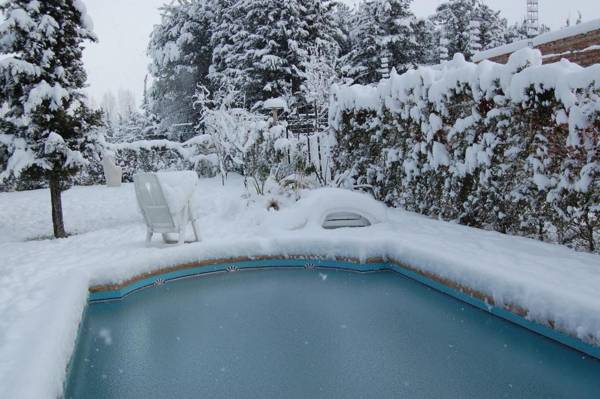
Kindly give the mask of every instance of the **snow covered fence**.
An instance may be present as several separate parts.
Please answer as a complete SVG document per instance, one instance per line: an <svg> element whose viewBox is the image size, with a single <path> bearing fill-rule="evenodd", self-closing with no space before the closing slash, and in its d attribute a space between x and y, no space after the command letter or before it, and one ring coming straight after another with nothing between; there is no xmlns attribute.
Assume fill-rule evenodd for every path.
<svg viewBox="0 0 600 399"><path fill-rule="evenodd" d="M511 56L507 66L485 61L477 65L466 61L458 54L453 61L437 66L420 68L382 81L376 86L344 86L335 88L330 105L330 123L338 141L333 155L337 179L349 185L371 185L377 197L390 204L428 215L497 231L555 241L585 250L599 251L600 244L600 65L583 68L564 60L558 63L543 65L539 50L522 49Z"/></svg>

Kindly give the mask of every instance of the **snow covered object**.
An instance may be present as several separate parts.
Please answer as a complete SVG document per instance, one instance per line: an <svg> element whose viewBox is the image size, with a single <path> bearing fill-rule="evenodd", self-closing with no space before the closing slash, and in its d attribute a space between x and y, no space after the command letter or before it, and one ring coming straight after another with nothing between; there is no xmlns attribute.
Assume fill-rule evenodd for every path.
<svg viewBox="0 0 600 399"><path fill-rule="evenodd" d="M10 0L0 3L0 10L6 18L0 25L0 88L0 120L3 127L0 141L10 154L0 174L0 180L23 175L31 179L45 178L50 186L55 237L66 236L62 217L61 192L68 178L77 173L86 162L80 150L85 144L88 131L98 122L99 116L88 109L83 92L87 77L82 60L83 45L85 41L96 41L92 24L81 0Z"/></svg>

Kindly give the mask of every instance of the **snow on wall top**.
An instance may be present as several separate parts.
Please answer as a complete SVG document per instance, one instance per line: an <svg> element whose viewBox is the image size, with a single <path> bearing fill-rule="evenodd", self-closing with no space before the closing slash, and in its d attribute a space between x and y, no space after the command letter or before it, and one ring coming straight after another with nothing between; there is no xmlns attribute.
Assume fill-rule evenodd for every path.
<svg viewBox="0 0 600 399"><path fill-rule="evenodd" d="M516 51L530 46L531 43L535 47L541 46L541 45L586 33L596 30L600 30L600 19L596 19L591 21L570 27L546 33L531 39L526 39L477 53L473 56L473 61L476 62L515 52Z"/></svg>

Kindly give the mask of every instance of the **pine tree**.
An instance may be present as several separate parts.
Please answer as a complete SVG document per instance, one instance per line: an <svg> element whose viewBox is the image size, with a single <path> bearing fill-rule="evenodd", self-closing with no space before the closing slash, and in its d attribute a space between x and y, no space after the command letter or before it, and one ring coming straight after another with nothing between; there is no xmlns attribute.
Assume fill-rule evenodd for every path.
<svg viewBox="0 0 600 399"><path fill-rule="evenodd" d="M339 42L344 40L344 34L342 29L337 25L335 20L338 7L341 7L334 0L305 0L300 3L300 8L301 20L305 22L308 35L303 41L299 43L304 50L304 56L308 55L308 50L316 47L324 51L328 51L329 55L338 56L340 52L340 46Z"/></svg>
<svg viewBox="0 0 600 399"><path fill-rule="evenodd" d="M213 79L221 86L232 86L239 90L245 100L245 107L252 108L258 106L260 102L272 97L278 97L291 92L293 73L289 60L297 57L290 45L291 37L301 26L296 1L286 2L282 5L271 0L252 1L248 0L241 0L228 5L223 20L219 24L218 30L215 34L215 45ZM304 35L309 34L304 29Z"/></svg>
<svg viewBox="0 0 600 399"><path fill-rule="evenodd" d="M51 195L54 234L56 238L66 237L62 213L61 193L70 177L76 174L86 162L80 152L91 126L99 122L99 116L88 109L82 91L87 79L82 60L83 45L85 41L96 41L92 26L81 0L8 0L0 4L0 11L7 18L0 28L0 54L6 55L0 62L0 104L2 124L10 126L6 133L15 145L7 168L0 177L23 175L31 179L43 178L48 181Z"/></svg>
<svg viewBox="0 0 600 399"><path fill-rule="evenodd" d="M345 73L357 83L365 84L377 82L388 74L390 68L394 68L399 72L403 72L416 65L417 45L413 29L415 19L410 10L411 0L364 0L359 6L351 36L353 50L349 55ZM382 68L387 64L389 68Z"/></svg>
<svg viewBox="0 0 600 399"><path fill-rule="evenodd" d="M412 28L414 33L415 43L415 48L414 59L416 64L421 65L430 65L439 63L439 58L435 44L435 25L428 19L418 19L414 21Z"/></svg>
<svg viewBox="0 0 600 399"><path fill-rule="evenodd" d="M212 49L211 42L212 26L214 17L210 2L203 0L191 0L167 5L162 8L162 23L156 26L151 36L148 52L152 60L150 71L154 81L149 93L150 111L160 117L162 130L176 130L178 126L188 127L182 136L188 136L192 134L192 129L199 117L198 111L193 106L193 98L197 84L207 85L209 71L212 61ZM175 140L179 138L170 137Z"/></svg>
<svg viewBox="0 0 600 399"><path fill-rule="evenodd" d="M476 52L496 47L505 43L506 20L500 17L500 13L493 10L479 0L451 0L440 5L431 19L437 26L437 33L440 51L440 60L451 59L455 53L462 53L469 61Z"/></svg>
<svg viewBox="0 0 600 399"><path fill-rule="evenodd" d="M237 4L238 0L213 0L212 5L214 9L214 15L212 27L211 47L213 48L211 67L209 73L209 79L214 92L219 91L226 88L233 87L239 88L244 86L245 75L241 63L240 54L236 54L236 46L247 38L248 34L244 25L244 10L239 7L233 7ZM240 101L245 102L242 95Z"/></svg>
<svg viewBox="0 0 600 399"><path fill-rule="evenodd" d="M246 108L258 109L263 101L272 98L296 95L299 91L303 80L301 76L302 64L308 58L309 49L315 45L337 54L338 48L336 37L340 34L333 24L334 2L314 0L305 1L291 0L283 2L272 0L240 0L236 2L221 1L219 14L213 38L213 65L211 76L214 85L223 87L231 85L242 93Z"/></svg>
<svg viewBox="0 0 600 399"><path fill-rule="evenodd" d="M414 66L419 62L416 60L417 46L415 39L414 28L415 18L410 9L412 0L388 0L377 2L377 20L380 21L386 36L380 39L390 56L389 61L390 68L395 68L398 73L403 73Z"/></svg>
<svg viewBox="0 0 600 399"><path fill-rule="evenodd" d="M505 32L504 37L504 41L507 43L512 43L518 41L529 39L530 37L529 29L526 20L521 21L521 22L508 26ZM537 33L542 34L550 31L550 28L546 25L542 24Z"/></svg>
<svg viewBox="0 0 600 399"><path fill-rule="evenodd" d="M484 3L480 3L477 9L476 17L479 21L479 42L481 51L493 48L506 44L504 37L507 29L507 20L501 16L500 11L496 11L492 9Z"/></svg>
<svg viewBox="0 0 600 399"><path fill-rule="evenodd" d="M339 3L334 7L332 16L334 25L337 30L338 34L336 38L339 49L339 57L342 58L349 54L352 48L350 38L350 34L352 26L353 25L355 16L353 10L347 5L343 3Z"/></svg>

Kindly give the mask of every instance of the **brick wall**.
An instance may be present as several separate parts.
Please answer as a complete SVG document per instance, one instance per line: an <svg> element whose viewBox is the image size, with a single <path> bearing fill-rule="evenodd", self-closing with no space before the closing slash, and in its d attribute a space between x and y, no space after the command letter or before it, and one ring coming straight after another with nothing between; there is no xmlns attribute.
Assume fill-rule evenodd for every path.
<svg viewBox="0 0 600 399"><path fill-rule="evenodd" d="M593 64L600 64L600 29L586 33L573 36L559 40L539 45L535 47L539 49L544 57L544 63L551 63L559 61L563 58L567 59L582 66L589 66ZM489 60L499 63L506 63L511 53L489 58ZM596 45L599 48L588 49Z"/></svg>

